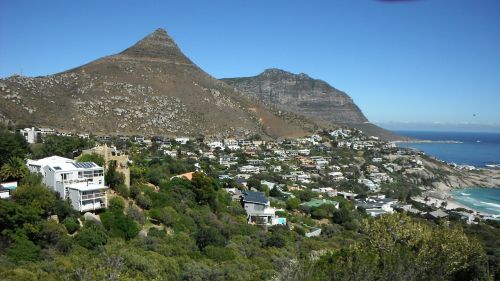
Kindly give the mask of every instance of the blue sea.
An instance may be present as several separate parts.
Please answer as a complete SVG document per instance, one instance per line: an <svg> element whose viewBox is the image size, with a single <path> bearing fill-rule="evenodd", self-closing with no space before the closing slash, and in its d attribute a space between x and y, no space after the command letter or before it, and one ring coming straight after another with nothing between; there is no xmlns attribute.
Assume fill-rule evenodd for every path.
<svg viewBox="0 0 500 281"><path fill-rule="evenodd" d="M483 167L487 164L500 164L500 133L486 133L454 132L414 131L396 131L397 134L404 135L421 140L442 141L455 141L459 143L444 143L440 142L420 143L400 143L399 146L404 147L411 147L422 151L441 160L458 164L462 164L473 165L477 167Z"/></svg>
<svg viewBox="0 0 500 281"><path fill-rule="evenodd" d="M500 189L471 188L467 189L458 189L450 191L451 194L454 200L463 205L483 213L486 213L494 215L500 215Z"/></svg>
<svg viewBox="0 0 500 281"><path fill-rule="evenodd" d="M397 134L411 137L420 140L443 141L455 141L456 143L433 142L425 143L399 143L398 146L414 148L422 151L429 155L441 160L458 164L472 165L478 167L485 167L486 164L500 164L500 133L479 133L419 131L396 131ZM494 215L500 215L500 189L470 188L464 189L451 190L451 194L454 200L463 205L478 211Z"/></svg>

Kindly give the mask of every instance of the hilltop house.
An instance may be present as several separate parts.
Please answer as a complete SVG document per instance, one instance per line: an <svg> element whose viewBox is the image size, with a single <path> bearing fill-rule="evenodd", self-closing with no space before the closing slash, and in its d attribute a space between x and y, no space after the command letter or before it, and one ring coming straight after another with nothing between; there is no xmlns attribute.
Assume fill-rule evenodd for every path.
<svg viewBox="0 0 500 281"><path fill-rule="evenodd" d="M30 171L36 173L40 173L43 177L43 183L56 192L64 199L70 199L73 209L82 212L93 211L100 209L107 208L107 195L106 191L108 187L104 185L104 169L92 162L77 162L74 160L57 156L53 156L37 160L28 160L27 165Z"/></svg>

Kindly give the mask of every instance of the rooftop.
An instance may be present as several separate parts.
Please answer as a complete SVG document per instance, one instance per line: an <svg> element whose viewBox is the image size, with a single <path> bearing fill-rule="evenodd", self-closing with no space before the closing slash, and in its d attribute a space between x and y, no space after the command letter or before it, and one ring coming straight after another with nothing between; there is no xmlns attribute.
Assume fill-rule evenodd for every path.
<svg viewBox="0 0 500 281"><path fill-rule="evenodd" d="M242 198L243 202L249 202L261 204L267 204L269 200L267 198L264 194L265 193L259 192L249 191L245 191L243 194Z"/></svg>
<svg viewBox="0 0 500 281"><path fill-rule="evenodd" d="M322 199L313 199L313 200L300 204L306 206L313 208L314 207L319 207L326 204L327 205L331 205L335 206L340 203L337 202L337 201Z"/></svg>
<svg viewBox="0 0 500 281"><path fill-rule="evenodd" d="M51 167L54 170L74 171L76 170L101 169L103 168L92 162L76 162L75 160L58 156L47 157L42 159L36 160L28 160L27 163L29 165L42 167L47 166Z"/></svg>

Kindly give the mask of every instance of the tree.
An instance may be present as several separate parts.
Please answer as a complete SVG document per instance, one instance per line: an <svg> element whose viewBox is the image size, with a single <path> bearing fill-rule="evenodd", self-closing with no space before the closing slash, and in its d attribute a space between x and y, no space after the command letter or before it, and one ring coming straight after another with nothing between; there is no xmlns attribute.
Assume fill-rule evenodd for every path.
<svg viewBox="0 0 500 281"><path fill-rule="evenodd" d="M80 153L84 149L92 147L94 145L94 141L90 140L87 140L77 137L50 135L45 137L40 153L40 155L35 155L35 157L39 158L51 156L55 155L63 157L72 158Z"/></svg>
<svg viewBox="0 0 500 281"><path fill-rule="evenodd" d="M286 208L289 210L295 210L299 208L301 202L300 199L296 198L289 198L286 202Z"/></svg>
<svg viewBox="0 0 500 281"><path fill-rule="evenodd" d="M11 133L5 130L0 129L0 168L11 159L16 158L24 159L29 151L28 144L23 136L19 134L15 133Z"/></svg>
<svg viewBox="0 0 500 281"><path fill-rule="evenodd" d="M83 154L76 160L79 162L93 162L98 165L104 168L105 162L104 158L100 155L96 153L91 153L89 154Z"/></svg>
<svg viewBox="0 0 500 281"><path fill-rule="evenodd" d="M116 171L116 161L112 160L108 162L108 167L107 171L105 175L105 181L107 185L111 188L115 189L118 186L124 184L125 178L124 174Z"/></svg>
<svg viewBox="0 0 500 281"><path fill-rule="evenodd" d="M215 228L211 227L201 227L196 234L196 238L197 244L200 249L204 249L205 247L209 245L218 246L225 246L227 242L225 237Z"/></svg>
<svg viewBox="0 0 500 281"><path fill-rule="evenodd" d="M40 184L29 186L22 184L14 190L12 197L15 201L21 205L31 207L36 209L42 214L47 214L51 213L53 207L56 200L56 195L52 192L46 187Z"/></svg>
<svg viewBox="0 0 500 281"><path fill-rule="evenodd" d="M344 207L342 207L333 213L333 218L332 218L334 223L341 224L345 223L351 220L352 220L352 218L351 211L348 209Z"/></svg>
<svg viewBox="0 0 500 281"><path fill-rule="evenodd" d="M14 157L9 160L1 166L0 173L0 179L4 181L14 180L18 180L29 174L29 170L24 162L21 158Z"/></svg>

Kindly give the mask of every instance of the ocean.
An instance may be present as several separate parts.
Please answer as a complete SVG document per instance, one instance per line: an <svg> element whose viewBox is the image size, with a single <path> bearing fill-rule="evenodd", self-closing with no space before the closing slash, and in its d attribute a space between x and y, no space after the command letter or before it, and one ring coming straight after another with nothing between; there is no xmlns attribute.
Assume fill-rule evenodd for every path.
<svg viewBox="0 0 500 281"><path fill-rule="evenodd" d="M471 165L478 167L484 167L488 164L500 164L500 133L439 132L421 131L396 131L397 134L403 135L422 140L441 141L454 141L452 142L405 143L399 143L398 146L414 148L422 151L429 155L441 160L458 164ZM466 189L460 189L452 190L450 193L454 200L463 205L480 212L495 215L500 215L500 188L496 189L476 188L471 187Z"/></svg>
<svg viewBox="0 0 500 281"><path fill-rule="evenodd" d="M422 140L441 141L454 141L453 143L447 142L411 143L399 143L398 145L402 147L411 147L422 151L441 160L458 164L472 165L478 167L485 167L486 164L500 164L500 133L441 132L419 131L395 131L395 133Z"/></svg>
<svg viewBox="0 0 500 281"><path fill-rule="evenodd" d="M467 189L457 189L450 191L450 193L455 201L463 205L478 211L482 213L487 213L493 215L500 215L500 189L471 188Z"/></svg>

